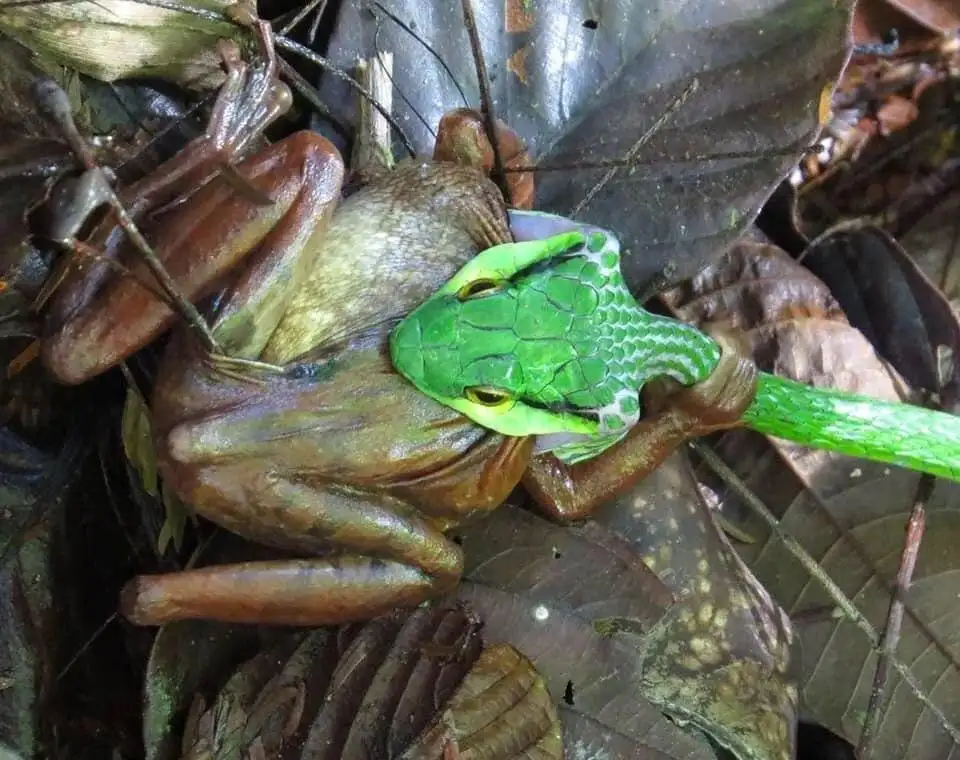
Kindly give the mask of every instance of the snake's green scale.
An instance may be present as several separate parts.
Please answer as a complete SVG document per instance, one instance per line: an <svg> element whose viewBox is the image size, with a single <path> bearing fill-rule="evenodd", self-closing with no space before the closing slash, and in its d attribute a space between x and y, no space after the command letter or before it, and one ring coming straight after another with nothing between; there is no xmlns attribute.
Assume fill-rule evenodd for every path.
<svg viewBox="0 0 960 760"><path fill-rule="evenodd" d="M629 292L621 274L619 242L608 231L566 221L568 230L541 240L499 245L479 254L445 285L401 322L391 335L391 356L397 370L421 391L487 427L509 435L540 435L540 450L550 450L568 464L592 458L620 440L640 418L640 389L651 378L666 375L687 386L706 379L719 361L720 347L708 336L689 325L643 310ZM756 398L743 416L744 423L755 430L802 444L898 465L960 481L960 418L912 406L820 389L761 372Z"/></svg>

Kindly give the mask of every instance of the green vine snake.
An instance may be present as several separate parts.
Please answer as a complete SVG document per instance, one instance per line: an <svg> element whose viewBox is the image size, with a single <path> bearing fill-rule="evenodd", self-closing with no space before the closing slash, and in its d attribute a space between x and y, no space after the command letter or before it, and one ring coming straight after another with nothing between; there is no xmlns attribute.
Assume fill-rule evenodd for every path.
<svg viewBox="0 0 960 760"><path fill-rule="evenodd" d="M511 212L511 227L530 225L529 238L487 249L468 262L453 278L400 322L391 334L390 349L394 368L422 392L489 429L511 436L537 435L539 451L549 451L569 465L598 455L624 437L641 416L640 389L650 379L666 375L687 386L706 380L720 360L720 347L713 339L693 326L643 310L626 287L620 268L619 240L607 230L536 212ZM740 419L747 428L800 444L895 465L960 481L960 418L908 404L888 402L829 389L823 389L760 372L755 397Z"/></svg>

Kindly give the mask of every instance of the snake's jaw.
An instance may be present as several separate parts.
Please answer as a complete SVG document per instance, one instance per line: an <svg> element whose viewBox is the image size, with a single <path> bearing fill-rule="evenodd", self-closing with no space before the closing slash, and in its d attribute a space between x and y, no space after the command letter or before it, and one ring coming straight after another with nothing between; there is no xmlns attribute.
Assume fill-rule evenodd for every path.
<svg viewBox="0 0 960 760"><path fill-rule="evenodd" d="M470 401L464 397L442 401L479 425L507 436L518 437L533 435L568 435L594 437L600 432L598 423L571 413L550 411L529 406L520 401L512 401L494 406L488 406Z"/></svg>
<svg viewBox="0 0 960 760"><path fill-rule="evenodd" d="M579 436L595 436L599 429L598 422L570 413L552 411L528 406L518 399L510 399L503 403L489 406L472 401L462 396L446 395L437 390L441 383L430 368L443 362L426 362L430 350L423 347L423 326L418 316L419 308L399 324L390 335L389 345L391 358L397 372L424 394L470 419L479 425L508 436L521 437L532 435L563 434ZM421 308L430 307L429 300Z"/></svg>

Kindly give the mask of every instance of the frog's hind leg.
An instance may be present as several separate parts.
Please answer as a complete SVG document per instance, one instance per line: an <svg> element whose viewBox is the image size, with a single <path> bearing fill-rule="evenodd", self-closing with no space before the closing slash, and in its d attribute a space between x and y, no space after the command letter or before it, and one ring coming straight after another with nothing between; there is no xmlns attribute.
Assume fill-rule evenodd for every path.
<svg viewBox="0 0 960 760"><path fill-rule="evenodd" d="M270 473L250 479L233 468L224 467L203 476L202 488L209 498L216 492L217 503L209 516L248 539L292 551L315 555L335 548L338 554L310 559L237 563L157 576L141 576L128 583L121 595L121 613L139 625L158 625L182 619L206 619L242 623L317 626L369 619L397 607L414 606L454 588L460 577L463 559L460 549L404 502L381 494L372 497L348 489L315 487Z"/></svg>
<svg viewBox="0 0 960 760"><path fill-rule="evenodd" d="M168 259L157 249L171 229L175 236L184 220L196 219L197 206L210 198L210 183L222 188L224 183L253 206L272 206L277 196L250 180L251 167L256 175L257 157L244 163L245 175L234 164L265 127L290 107L290 89L278 80L269 26L258 25L263 56L251 65L243 62L232 42L220 46L227 74L205 132L148 176L114 193L104 169L94 165L75 127L65 94L51 82L39 82L37 90L47 104L47 110L82 152L88 168L69 198L59 198L58 221L48 234L69 250L95 253L67 258L38 300L40 304L53 295L47 310L43 356L49 369L65 383L79 383L124 358L131 351L114 345L124 343L123 336L130 334L130 343L154 337L172 322L174 311L180 311L212 347L216 343L189 299L197 293L185 293L167 267ZM153 320L162 322L145 331L129 330L131 323L144 324L139 308L124 314L122 322L110 333L87 334L91 326L102 325L102 312L113 307L97 308L93 304L107 294L113 280L131 280L118 289L153 303ZM168 211L159 242L148 243L138 228L147 214L176 199L184 217ZM83 245L75 238L92 214L105 204L112 206L114 214L99 225ZM193 262L202 269L212 258L205 253ZM332 145L321 145L322 151L339 157ZM222 227L228 216L207 222ZM236 247L251 243L247 240L237 240ZM89 353L91 361L76 361ZM192 280L198 279L190 266Z"/></svg>
<svg viewBox="0 0 960 760"><path fill-rule="evenodd" d="M242 261L244 276L234 279L234 294L226 299L214 330L223 351L229 352L239 344L255 354L257 345L262 345L279 316L282 303L309 268L309 256L315 248L316 235L323 233L340 197L343 163L335 147L319 134L300 131L242 162L237 171L272 201L266 207L234 191L230 184L214 181L193 195L190 204L170 211L153 246L168 275L187 299L195 301L221 287ZM132 264L136 277L113 277L96 290L85 290L84 308L74 308L56 320L50 317L42 352L46 364L63 383L79 383L118 363L171 327L177 316L167 303L140 285L140 277L149 277L141 262Z"/></svg>

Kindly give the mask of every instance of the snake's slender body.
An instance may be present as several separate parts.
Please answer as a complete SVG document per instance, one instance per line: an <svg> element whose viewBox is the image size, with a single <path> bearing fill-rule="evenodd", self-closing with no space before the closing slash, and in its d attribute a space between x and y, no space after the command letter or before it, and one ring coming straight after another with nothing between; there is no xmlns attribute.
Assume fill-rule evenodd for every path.
<svg viewBox="0 0 960 760"><path fill-rule="evenodd" d="M744 424L758 432L817 448L904 467L960 482L960 417L907 404L888 402L828 389L821 389L761 372L757 396L743 416Z"/></svg>
<svg viewBox="0 0 960 760"><path fill-rule="evenodd" d="M620 271L619 243L609 232L565 221L569 230L542 240L501 246L482 253L445 286L403 321L392 336L391 349L395 367L421 390L483 424L506 434L539 434L552 442L548 448L569 464L593 457L620 440L640 418L640 390L649 379L666 375L687 386L708 379L720 359L721 349L713 339L690 325L645 311L630 294ZM812 387L761 372L756 395L741 421L759 432L806 445L960 480L960 418L913 406Z"/></svg>

